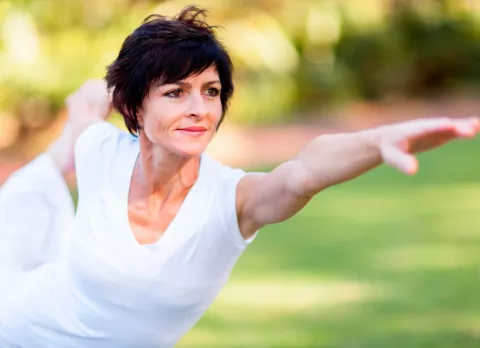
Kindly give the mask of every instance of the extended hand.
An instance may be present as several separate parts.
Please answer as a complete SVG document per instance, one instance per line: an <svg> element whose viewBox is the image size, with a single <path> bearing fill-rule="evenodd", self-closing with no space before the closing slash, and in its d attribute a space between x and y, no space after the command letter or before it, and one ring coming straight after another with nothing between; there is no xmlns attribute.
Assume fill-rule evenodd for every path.
<svg viewBox="0 0 480 348"><path fill-rule="evenodd" d="M477 134L480 128L480 122L478 118L459 119L439 118L427 119L417 120L385 126L378 129L378 134L376 142L378 145L384 162L389 165L396 168L405 173L410 175L416 173L418 169L418 163L416 158L412 154L433 149L451 140L459 138L471 138Z"/></svg>

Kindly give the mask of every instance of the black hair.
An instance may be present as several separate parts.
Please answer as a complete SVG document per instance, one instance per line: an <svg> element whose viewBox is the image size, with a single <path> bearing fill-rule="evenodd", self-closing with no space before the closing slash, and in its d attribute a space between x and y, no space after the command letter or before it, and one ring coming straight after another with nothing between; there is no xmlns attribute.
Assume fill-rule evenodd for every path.
<svg viewBox="0 0 480 348"><path fill-rule="evenodd" d="M177 15L171 18L155 14L148 16L138 28L126 38L115 61L107 67L106 81L108 89L112 91L112 105L121 114L130 133L135 134L139 131L137 113L152 86L174 83L193 75L199 74L211 66L215 66L218 73L221 84L220 98L222 106L222 112L221 123L227 110L229 101L233 93L232 72L233 68L231 60L226 50L216 37L214 31L216 27L210 26L205 22L206 16L206 10L192 5L185 8Z"/></svg>

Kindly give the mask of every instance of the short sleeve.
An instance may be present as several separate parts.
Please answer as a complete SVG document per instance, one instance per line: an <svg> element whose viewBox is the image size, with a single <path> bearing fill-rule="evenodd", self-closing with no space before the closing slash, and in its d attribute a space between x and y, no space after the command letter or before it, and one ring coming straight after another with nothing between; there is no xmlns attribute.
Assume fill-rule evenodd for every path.
<svg viewBox="0 0 480 348"><path fill-rule="evenodd" d="M98 150L98 146L115 133L120 131L116 127L109 123L105 122L99 122L92 125L85 130L83 132L79 137L75 145L75 164L80 167L92 157L92 153L94 150Z"/></svg>
<svg viewBox="0 0 480 348"><path fill-rule="evenodd" d="M220 211L222 212L221 216L223 221L224 232L228 234L234 244L239 248L243 249L255 239L256 234L247 240L244 239L241 233L238 221L236 202L237 188L239 181L243 178L246 173L240 169L233 169L228 167L224 169L226 172L223 179L220 181L217 193L217 204L221 207Z"/></svg>
<svg viewBox="0 0 480 348"><path fill-rule="evenodd" d="M102 179L108 175L108 171L110 170L118 148L120 138L124 132L108 122L99 122L87 128L79 137L75 145L75 163L77 179L77 183L80 193L96 186L101 184Z"/></svg>

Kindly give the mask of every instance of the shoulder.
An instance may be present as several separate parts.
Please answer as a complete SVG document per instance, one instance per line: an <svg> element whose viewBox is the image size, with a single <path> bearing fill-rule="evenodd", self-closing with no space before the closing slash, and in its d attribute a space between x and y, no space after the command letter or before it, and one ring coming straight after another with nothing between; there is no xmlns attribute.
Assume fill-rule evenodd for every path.
<svg viewBox="0 0 480 348"><path fill-rule="evenodd" d="M202 154L202 169L205 175L213 185L218 186L228 185L232 185L236 186L238 182L246 173L241 169L233 168L218 161L214 159L206 154Z"/></svg>
<svg viewBox="0 0 480 348"><path fill-rule="evenodd" d="M235 205L238 184L246 174L242 169L234 168L223 164L203 153L201 160L199 183L205 195L212 197L218 209L215 209L215 214L220 214L223 212L227 214L234 214L236 210Z"/></svg>
<svg viewBox="0 0 480 348"><path fill-rule="evenodd" d="M110 158L114 158L121 149L128 146L134 142L134 137L128 133L107 122L99 122L88 127L78 138L75 145L75 157L76 165L81 165L85 163L85 161L91 161L96 159L105 157L107 154Z"/></svg>
<svg viewBox="0 0 480 348"><path fill-rule="evenodd" d="M75 147L75 155L81 158L83 155L93 151L93 150L98 151L105 147L105 145L115 146L119 139L126 136L126 132L119 129L113 125L107 122L99 122L92 125L85 130L83 132L79 137L76 142Z"/></svg>
<svg viewBox="0 0 480 348"><path fill-rule="evenodd" d="M203 154L202 159L204 162L204 174L208 179L210 191L214 197L213 203L215 208L211 210L211 213L220 224L220 230L223 231L223 235L228 237L234 244L243 249L253 240L253 234L244 237L241 232L238 219L239 201L241 184L250 174L241 169L228 166L221 163Z"/></svg>
<svg viewBox="0 0 480 348"><path fill-rule="evenodd" d="M135 144L133 136L126 132L107 122L99 122L87 128L78 138L75 145L75 163L77 178L81 180L88 177L90 180L100 175L105 176L113 166L117 158Z"/></svg>

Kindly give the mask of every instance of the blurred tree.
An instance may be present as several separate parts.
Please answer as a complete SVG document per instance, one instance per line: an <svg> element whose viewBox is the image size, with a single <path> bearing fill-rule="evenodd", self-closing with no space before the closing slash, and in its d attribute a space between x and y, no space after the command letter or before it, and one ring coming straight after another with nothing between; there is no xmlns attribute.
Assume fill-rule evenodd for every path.
<svg viewBox="0 0 480 348"><path fill-rule="evenodd" d="M337 45L337 56L339 63L347 67L353 76L352 80L361 97L372 99L381 99L393 95L416 96L416 97L449 92L467 83L477 86L480 81L478 71L478 53L480 48L475 19L465 6L460 12L451 0L417 2L405 0L393 0L384 25L370 32L361 32L345 24L344 34Z"/></svg>
<svg viewBox="0 0 480 348"><path fill-rule="evenodd" d="M236 93L229 118L238 122L277 122L300 114L300 110L327 106L334 103L363 98L378 100L400 96L415 96L445 93L462 87L477 88L480 83L479 7L466 0L366 0L361 2L354 0L306 0L295 2L285 0L197 0L198 4L211 10L209 22L225 27L217 31L231 52L236 66ZM0 125L16 121L19 129L36 129L50 123L63 105L64 98L87 78L103 76L107 65L114 59L124 38L150 13L174 14L191 1L115 0L5 0L0 3Z"/></svg>

